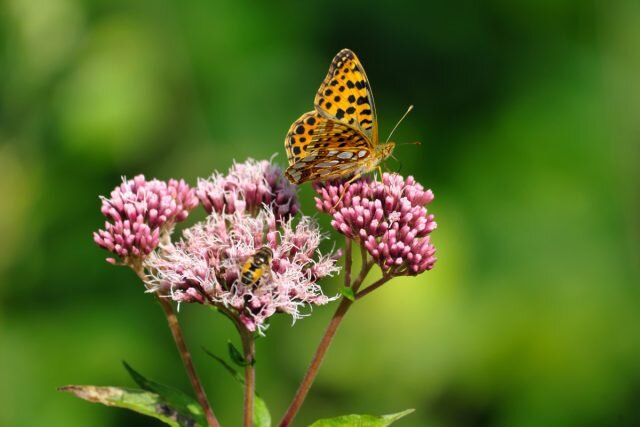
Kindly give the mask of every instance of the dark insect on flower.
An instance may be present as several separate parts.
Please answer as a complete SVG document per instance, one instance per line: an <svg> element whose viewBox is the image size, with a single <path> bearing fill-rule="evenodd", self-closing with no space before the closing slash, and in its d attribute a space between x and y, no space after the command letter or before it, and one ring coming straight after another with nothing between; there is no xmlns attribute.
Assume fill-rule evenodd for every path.
<svg viewBox="0 0 640 427"><path fill-rule="evenodd" d="M241 281L244 285L249 286L254 285L263 275L266 272L270 269L270 265L273 257L273 252L270 247L264 246L248 259L244 265L241 276Z"/></svg>

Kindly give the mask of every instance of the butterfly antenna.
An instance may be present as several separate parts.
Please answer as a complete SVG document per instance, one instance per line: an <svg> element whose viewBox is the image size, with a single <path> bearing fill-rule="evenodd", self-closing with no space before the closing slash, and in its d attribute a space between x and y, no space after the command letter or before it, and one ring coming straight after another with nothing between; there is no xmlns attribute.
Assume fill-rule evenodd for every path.
<svg viewBox="0 0 640 427"><path fill-rule="evenodd" d="M405 113L397 123L393 129L390 133L385 143L388 143L391 137L399 125L404 119L412 110L413 109L413 105L410 105L408 109Z"/></svg>

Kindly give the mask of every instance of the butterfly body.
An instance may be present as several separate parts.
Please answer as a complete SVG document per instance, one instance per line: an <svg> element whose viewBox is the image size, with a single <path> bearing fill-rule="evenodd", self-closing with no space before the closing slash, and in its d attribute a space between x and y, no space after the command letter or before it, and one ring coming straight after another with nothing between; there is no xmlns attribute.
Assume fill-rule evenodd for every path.
<svg viewBox="0 0 640 427"><path fill-rule="evenodd" d="M249 286L256 284L265 273L269 270L272 258L273 258L273 252L269 247L265 246L258 250L255 254L248 258L243 267L241 274L241 281L244 285Z"/></svg>
<svg viewBox="0 0 640 427"><path fill-rule="evenodd" d="M316 95L314 103L315 110L304 114L292 124L285 140L285 144L289 165L285 173L288 180L296 185L308 181L323 181L350 176L354 179L377 168L382 161L390 156L395 146L393 142L379 144L376 111L369 83L361 63L352 51L343 48L334 58L327 74Z"/></svg>

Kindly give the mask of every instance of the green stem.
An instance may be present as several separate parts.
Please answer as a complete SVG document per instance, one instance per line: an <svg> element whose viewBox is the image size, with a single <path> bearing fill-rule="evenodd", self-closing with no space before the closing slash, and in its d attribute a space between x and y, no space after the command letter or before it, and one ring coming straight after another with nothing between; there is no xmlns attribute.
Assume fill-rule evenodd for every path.
<svg viewBox="0 0 640 427"><path fill-rule="evenodd" d="M243 427L253 427L255 391L255 339L253 333L245 329L241 334L245 360L246 364L245 369L245 380L244 403L244 412Z"/></svg>
<svg viewBox="0 0 640 427"><path fill-rule="evenodd" d="M249 331L239 322L237 317L226 307L219 305L213 305L209 299L210 306L227 317L233 324L236 328L240 336L243 348L244 359L247 365L245 365L244 390L243 413L243 427L253 427L254 412L255 404L255 337L253 333Z"/></svg>

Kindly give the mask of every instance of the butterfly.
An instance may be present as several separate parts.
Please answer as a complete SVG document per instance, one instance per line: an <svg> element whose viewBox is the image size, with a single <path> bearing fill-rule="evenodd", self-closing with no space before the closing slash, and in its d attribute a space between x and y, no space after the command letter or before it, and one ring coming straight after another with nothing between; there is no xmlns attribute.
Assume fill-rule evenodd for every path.
<svg viewBox="0 0 640 427"><path fill-rule="evenodd" d="M300 184L307 181L325 181L343 177L352 176L349 183L366 173L379 167L380 162L390 156L395 146L394 142L378 143L378 126L375 107L370 85L363 67L354 53L348 49L343 49L334 57L328 72L315 97L314 104L315 110L304 114L291 125L285 140L285 144L289 165L285 172L287 179L294 184Z"/></svg>

